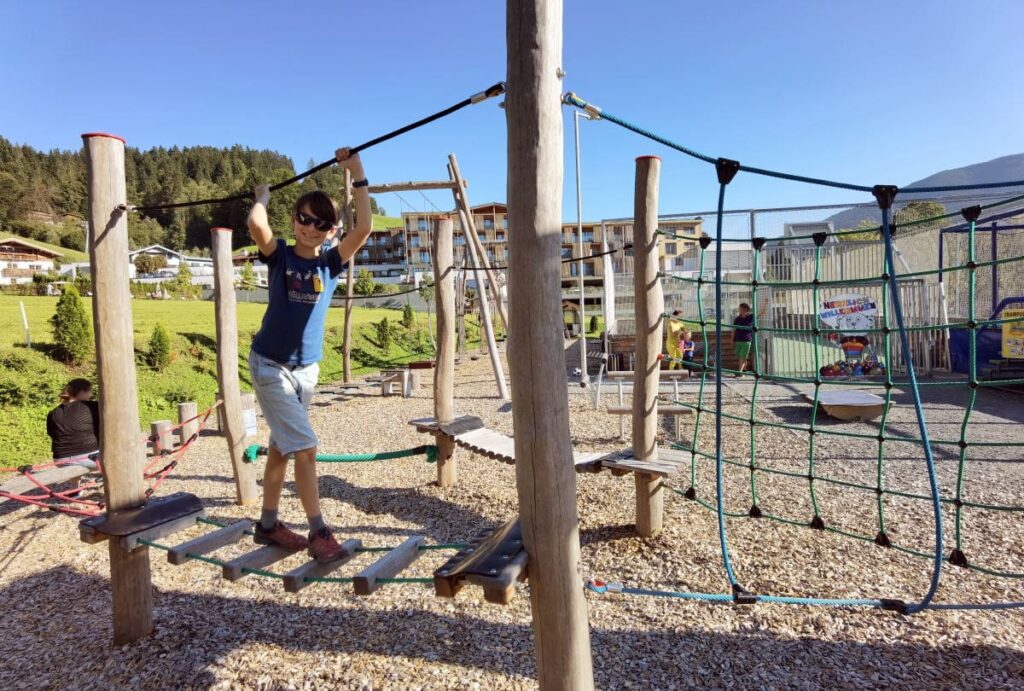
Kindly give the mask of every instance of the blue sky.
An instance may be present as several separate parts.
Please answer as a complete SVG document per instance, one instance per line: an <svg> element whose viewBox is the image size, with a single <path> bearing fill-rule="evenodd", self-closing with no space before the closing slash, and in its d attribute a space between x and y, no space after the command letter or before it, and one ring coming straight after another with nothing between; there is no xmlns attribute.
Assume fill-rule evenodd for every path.
<svg viewBox="0 0 1024 691"><path fill-rule="evenodd" d="M934 172L1024 151L1024 97L1020 88L1019 40L1024 4L1016 0L911 2L727 2L565 0L565 88L614 113L711 155L733 157L748 164L861 183L908 183ZM84 131L101 130L123 135L134 147L243 144L291 155L298 168L329 157L335 146L358 143L426 115L504 78L504 3L493 0L396 0L388 2L77 2L0 0L0 135L41 148L77 148ZM372 182L444 178L446 154L457 152L473 203L505 199L505 116L493 100L363 154ZM715 206L714 170L604 122L582 122L584 216L594 219L632 214L633 157L651 153L663 155L662 212L697 211ZM863 201L863 196L740 175L730 188L727 206L744 207ZM575 218L571 111L566 109L566 218ZM392 213L402 210L399 200L384 194L378 200ZM403 195L416 208L428 207L422 196ZM451 200L435 193L433 203L448 209Z"/></svg>

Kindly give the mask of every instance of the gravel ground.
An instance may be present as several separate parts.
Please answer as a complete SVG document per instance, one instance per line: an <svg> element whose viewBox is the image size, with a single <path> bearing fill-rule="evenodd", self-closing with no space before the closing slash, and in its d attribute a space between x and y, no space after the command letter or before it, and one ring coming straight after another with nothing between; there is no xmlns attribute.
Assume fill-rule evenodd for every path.
<svg viewBox="0 0 1024 691"><path fill-rule="evenodd" d="M509 607L484 604L480 592L470 587L454 601L434 598L428 586L389 585L365 599L351 595L350 585L314 584L299 594L285 594L277 581L248 576L233 584L221 579L217 568L197 562L172 567L152 549L157 626L154 635L140 642L111 651L106 547L79 543L73 520L30 508L0 505L0 630L6 654L0 664L2 688L534 689L533 649L528 599L522 591ZM876 610L757 605L723 606L659 598L587 593L597 686L600 688L1024 688L1024 612L928 612L914 617ZM443 490L433 485L434 470L421 457L381 463L321 465L324 512L341 536L361 538L366 545L394 545L407 535L425 535L430 542L460 541L517 513L513 468L461 452L459 485ZM664 534L649 541L634 537L632 480L604 474L576 476L585 575L635 586L723 593L726 589L714 513L673 493L666 498ZM927 590L931 562L832 533L763 520L731 519L726 522L737 579L752 592L823 597L889 597L916 600ZM312 410L324 451L336 453L392 450L424 443L406 420L432 414L429 386L410 399L321 393ZM974 501L1024 503L1020 459L1023 446L1020 398L992 391L976 417L972 439L1015 439L1022 444L1002 456L980 446L969 464L964 496ZM188 490L203 498L211 518L254 517L257 512L232 505L232 484L224 443L217 435L204 436L161 491ZM977 509L965 510L965 553L973 563L1023 572L1021 516ZM502 411L486 359L464 362L457 371L457 411L481 416L490 427L511 434L511 414ZM873 535L878 528L875 495L854 489L821 486L817 501L827 525ZM938 601L1024 600L1024 583L946 565ZM823 435L817 440L818 473L873 483L877 446ZM619 449L617 418L590 408L590 396L571 389L572 434L575 445L584 450ZM926 501L886 499L885 515L892 540L915 548L931 548L931 511ZM805 523L812 516L806 479L758 474L762 508ZM772 428L757 428L758 463L807 472L807 434ZM900 441L885 445L887 487L927 492L919 445ZM809 408L783 387L761 387L758 415L763 418L807 424ZM743 468L727 468L725 487L727 509L746 512L750 504L749 473ZM746 460L749 457L749 424L726 421L724 453ZM940 397L928 402L935 423L959 431L959 401ZM728 411L749 416L750 384L729 381L724 403ZM894 410L892 433L913 435L913 418L904 398ZM713 500L713 464L697 462L698 496ZM427 552L403 575L430 575L447 553ZM955 460L944 447L938 464L945 488L955 478ZM289 485L283 506L283 519L302 523L301 511ZM713 418L704 416L697 442L702 449L713 449ZM351 575L373 555L362 555L340 575ZM693 418L683 420L683 439L693 440ZM670 482L684 490L689 485L689 470ZM224 557L249 549L241 543L217 553ZM683 387L686 400L697 400L694 386ZM180 535L181 542L202 532L201 527ZM869 422L843 428L877 430Z"/></svg>

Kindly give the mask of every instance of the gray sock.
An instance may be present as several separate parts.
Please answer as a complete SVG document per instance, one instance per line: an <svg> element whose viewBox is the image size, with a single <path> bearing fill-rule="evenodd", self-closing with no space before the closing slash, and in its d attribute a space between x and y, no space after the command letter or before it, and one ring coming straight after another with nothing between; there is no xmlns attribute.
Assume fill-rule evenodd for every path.
<svg viewBox="0 0 1024 691"><path fill-rule="evenodd" d="M321 513L316 516L309 518L310 531L314 533L321 529L327 527Z"/></svg>
<svg viewBox="0 0 1024 691"><path fill-rule="evenodd" d="M278 520L278 513L277 509L262 509L260 520L261 527L265 530L271 530L276 524Z"/></svg>

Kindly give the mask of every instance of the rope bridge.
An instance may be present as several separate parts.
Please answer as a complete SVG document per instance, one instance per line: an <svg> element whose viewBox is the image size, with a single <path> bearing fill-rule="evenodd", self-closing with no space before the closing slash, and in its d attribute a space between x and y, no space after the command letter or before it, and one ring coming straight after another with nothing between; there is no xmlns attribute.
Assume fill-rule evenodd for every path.
<svg viewBox="0 0 1024 691"><path fill-rule="evenodd" d="M710 157L602 110L570 93L563 102L715 167L719 187L715 236L700 238L699 266L694 278L661 274L662 279L686 283L695 290L697 318L677 319L700 330L704 356L698 362L674 359L699 374L696 403L672 401L696 412L691 443L675 447L690 452L690 487L673 491L716 513L722 562L730 587L730 593L700 593L638 588L592 579L587 589L599 593L610 592L738 604L768 603L883 608L910 614L927 609L1004 609L1024 607L1024 602L961 604L934 604L944 562L994 576L1022 579L1023 574L971 562L965 550L964 523L968 508L1020 514L1024 506L972 501L966 497L964 482L970 448L1020 448L1014 441L972 441L968 435L979 392L987 387L1024 384L1024 378L990 381L979 378L976 356L979 331L1024 320L1020 318L981 318L975 303L975 280L978 270L1024 261L1024 255L978 261L974 249L974 235L983 211L1023 200L1023 194L987 206L975 205L959 212L968 226L968 258L962 266L896 274L894 230L954 218L956 212L896 225L891 217L898 193L934 193L1024 186L1024 180L964 185L900 188L888 185L867 186L745 166L732 159ZM916 601L888 598L852 599L772 596L748 592L739 582L732 564L725 518L762 518L841 534L932 561L929 587ZM755 237L750 240L723 239L723 214L727 187L739 172L873 194L881 216L877 228L815 233L776 240ZM936 330L936 325L908 326L900 286L901 282L951 272L966 272L969 300L967 320L943 325L941 329L964 328L969 332L969 370L965 378L918 382L910 336L917 331ZM821 424L817 417L825 384L877 388L883 391L879 431L874 434L837 430ZM855 279L827 279L822 270L823 245L851 234L877 233L883 244L883 260L874 275ZM751 332L753 372L728 369L723 364L722 286L742 286L750 291L753 325L729 327ZM839 338L845 333L881 337L878 376L837 379L822 360L822 347L830 332ZM827 435L875 443L875 483L865 484L820 474L820 439ZM874 493L876 528L873 534L858 533L824 523L817 483ZM819 310L824 293L852 287L877 291L881 327L833 328L823 323ZM886 496L928 503L934 523L932 550L921 550L894 543L887 531L885 504ZM810 425L796 425L757 417L760 389L765 382L812 384ZM792 376L762 370L758 334L795 336L812 340L814 376ZM801 328L759 324L759 293L793 286L811 291L814 324ZM968 387L969 393L956 438L932 438L928 430L921 390L923 386ZM773 514L762 508L758 482L767 474L806 482L812 514L808 523ZM769 467L758 457L757 428L777 428L807 434L808 453L805 470L798 472ZM803 283L764 277L762 256L769 243L814 243L813 280ZM919 445L928 483L928 493L901 491L885 486L886 451L894 441ZM753 253L752 281L730 281L723 278L722 249L725 242L749 242ZM745 514L725 510L724 473L726 465L746 469L751 507ZM723 375L752 377L753 385L748 415L736 415L723 410ZM918 437L893 436L890 419L894 392L901 387L910 391ZM749 459L726 457L723 450L723 420L749 424ZM957 449L955 492L946 498L941 494L933 450L936 445ZM698 466L709 461L714 464L714 500L699 497ZM943 555L945 532L942 505L954 507L953 550ZM709 414L714 426L714 450L700 449L700 427ZM714 288L714 307L706 311L702 294L704 285ZM706 252L714 245L713 278L705 278ZM897 359L902 358L903 376L894 379ZM706 398L709 386L713 388L713 405Z"/></svg>

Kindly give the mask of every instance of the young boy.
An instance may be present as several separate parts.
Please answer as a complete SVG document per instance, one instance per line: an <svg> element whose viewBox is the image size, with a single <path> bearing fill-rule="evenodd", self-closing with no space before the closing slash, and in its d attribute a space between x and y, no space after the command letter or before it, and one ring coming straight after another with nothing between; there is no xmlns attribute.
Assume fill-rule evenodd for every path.
<svg viewBox="0 0 1024 691"><path fill-rule="evenodd" d="M264 474L262 514L254 532L256 544L274 544L294 551L306 548L317 561L328 562L341 557L341 549L321 515L316 470L317 439L309 421L307 410L317 383L323 343L325 317L341 273L350 259L370 236L372 219L368 186L359 156L344 148L335 152L339 165L351 171L356 205L356 227L332 248L322 249L337 233L338 208L328 195L318 190L300 196L292 212L294 244L275 238L268 222L269 187L263 184L255 189L256 201L247 219L248 230L259 251L259 259L268 265L269 304L260 329L254 339L248 360L255 393L270 430L269 452ZM308 538L293 532L277 519L278 507L289 455L294 455L296 488L311 527Z"/></svg>
<svg viewBox="0 0 1024 691"><path fill-rule="evenodd" d="M738 312L733 322L734 327L748 327L733 329L733 339L734 349L738 362L738 372L733 376L738 377L746 370L747 362L753 338L752 328L754 320L749 304L740 302Z"/></svg>

